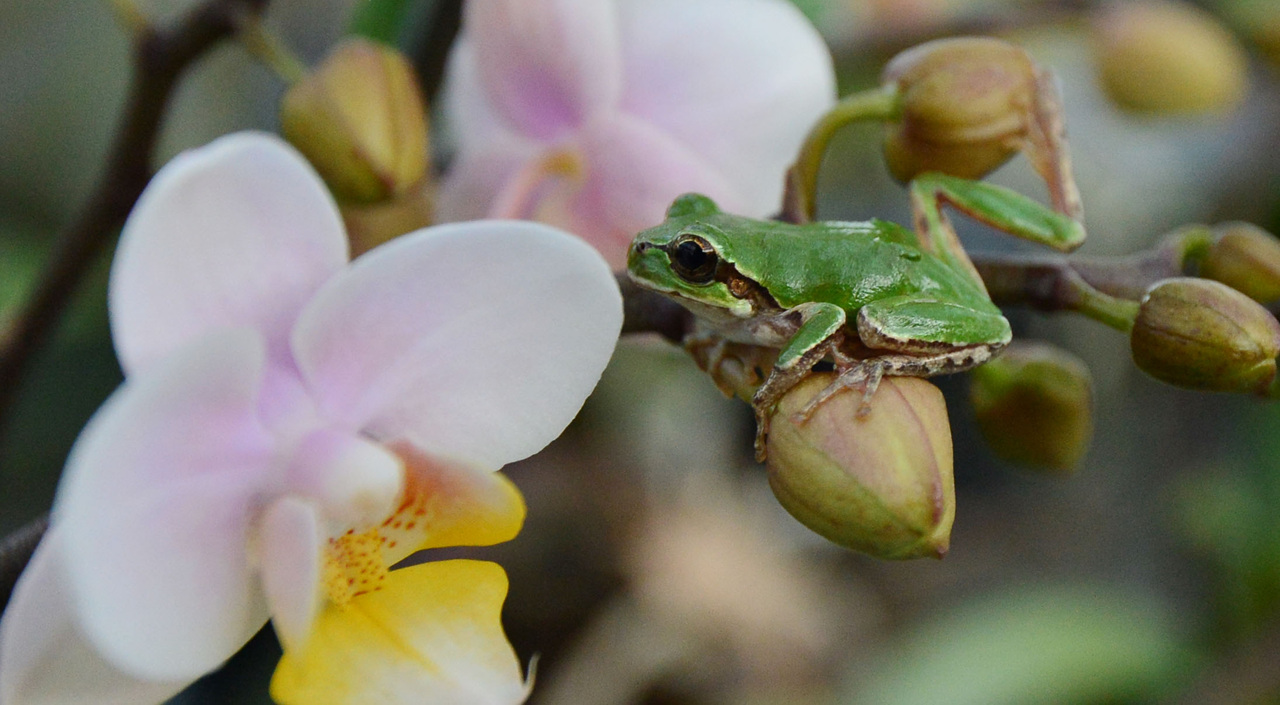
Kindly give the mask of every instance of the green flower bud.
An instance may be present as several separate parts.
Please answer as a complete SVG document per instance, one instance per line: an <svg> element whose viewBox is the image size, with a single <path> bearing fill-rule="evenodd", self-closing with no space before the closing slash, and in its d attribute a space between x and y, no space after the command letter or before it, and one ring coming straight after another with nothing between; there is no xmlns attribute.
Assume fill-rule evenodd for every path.
<svg viewBox="0 0 1280 705"><path fill-rule="evenodd" d="M799 424L794 414L834 379L834 373L814 374L783 397L773 418L767 444L769 482L778 501L802 524L839 545L886 559L944 556L948 548L955 507L951 439L944 399L936 387L921 378L886 377L873 397L871 412L860 419L856 415L862 396L856 391L842 391L821 404L807 421Z"/></svg>
<svg viewBox="0 0 1280 705"><path fill-rule="evenodd" d="M423 96L412 68L404 56L390 47L362 39L350 39L340 43L318 69L289 88L283 99L281 107L282 132L311 162L340 200L370 203L401 195L419 184L427 172L427 126Z"/></svg>
<svg viewBox="0 0 1280 705"><path fill-rule="evenodd" d="M1102 86L1113 101L1122 108L1142 113L1196 113L1226 111L1240 103L1247 89L1247 55L1234 36L1211 15L1191 5L1163 0L1143 0L1112 4L1097 16L1095 24L1095 57Z"/></svg>
<svg viewBox="0 0 1280 705"><path fill-rule="evenodd" d="M1063 350L1044 343L1016 343L997 358L972 371L970 397L981 432L995 454L1011 462L1065 473L1073 470L1089 446L1092 434L1092 383L1088 369L1079 358Z"/></svg>
<svg viewBox="0 0 1280 705"><path fill-rule="evenodd" d="M1219 282L1195 278L1173 278L1156 283L1144 297L1131 333L1131 347L1134 360L1138 367L1159 380L1181 387L1201 390L1265 394L1277 375L1276 357L1280 350L1280 323L1262 306L1238 291Z"/></svg>
<svg viewBox="0 0 1280 705"><path fill-rule="evenodd" d="M937 171L965 178L979 179L1000 166L1021 149L1027 132L1028 114L1037 93L1037 67L1024 50L998 39L966 37L931 41L901 53L886 66L881 80L887 85L895 85L901 96L901 119L890 124L885 143L885 159L892 176L905 183L924 171Z"/></svg>
<svg viewBox="0 0 1280 705"><path fill-rule="evenodd" d="M1219 224L1213 228L1215 239L1200 263L1199 275L1226 284L1257 301L1267 305L1280 299L1280 240L1266 231L1252 224L1241 222Z"/></svg>

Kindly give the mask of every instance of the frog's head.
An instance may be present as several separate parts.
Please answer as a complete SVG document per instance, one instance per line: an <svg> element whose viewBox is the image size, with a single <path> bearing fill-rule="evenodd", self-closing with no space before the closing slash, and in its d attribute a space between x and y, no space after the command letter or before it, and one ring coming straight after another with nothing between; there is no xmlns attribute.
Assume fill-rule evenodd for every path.
<svg viewBox="0 0 1280 705"><path fill-rule="evenodd" d="M697 194L686 194L677 198L667 212L667 218L662 224L638 234L631 245L627 265L630 278L642 287L668 295L698 313L705 312L707 307L741 317L750 316L753 308L751 302L730 292L730 282L736 273L732 263L725 256L726 234L717 224L721 211L710 198Z"/></svg>

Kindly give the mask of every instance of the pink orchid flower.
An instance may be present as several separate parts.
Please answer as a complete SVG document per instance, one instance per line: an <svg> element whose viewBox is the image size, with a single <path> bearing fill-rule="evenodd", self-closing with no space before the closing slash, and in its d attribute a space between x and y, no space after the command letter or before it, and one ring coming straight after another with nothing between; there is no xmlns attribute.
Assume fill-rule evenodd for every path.
<svg viewBox="0 0 1280 705"><path fill-rule="evenodd" d="M457 139L457 154L439 195L439 212L446 221L490 216L530 218L561 226L589 240L616 267L624 262L627 245L636 232L660 222L672 199L684 192L697 191L712 197L728 211L761 218L779 211L785 173L807 132L835 100L832 60L819 34L790 2L779 0L488 0L466 3L463 30L449 60L446 115Z"/></svg>
<svg viewBox="0 0 1280 705"><path fill-rule="evenodd" d="M516 535L525 515L520 493L495 469L540 450L572 420L609 359L621 324L621 300L609 268L595 251L573 236L533 222L489 221L434 227L401 237L350 262L338 210L314 172L293 149L272 136L241 132L180 156L158 173L126 223L112 271L109 296L113 335L127 381L91 420L74 447L55 501L51 527L0 622L0 700L7 704L159 702L228 659L270 618L286 652L272 682L272 696L282 703L515 703L527 693L518 661L498 620L507 582L501 567L484 561L448 560L388 572L388 567L420 548L500 543Z"/></svg>

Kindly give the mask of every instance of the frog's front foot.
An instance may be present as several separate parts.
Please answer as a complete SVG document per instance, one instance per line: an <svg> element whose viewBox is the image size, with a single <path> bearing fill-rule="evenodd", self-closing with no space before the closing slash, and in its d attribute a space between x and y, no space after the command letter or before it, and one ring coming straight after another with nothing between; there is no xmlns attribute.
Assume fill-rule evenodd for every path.
<svg viewBox="0 0 1280 705"><path fill-rule="evenodd" d="M886 367L879 360L863 360L844 370L825 388L811 399L793 417L797 424L807 423L815 411L830 398L847 389L860 391L862 395L856 414L857 419L865 418L871 411L871 401L884 375Z"/></svg>

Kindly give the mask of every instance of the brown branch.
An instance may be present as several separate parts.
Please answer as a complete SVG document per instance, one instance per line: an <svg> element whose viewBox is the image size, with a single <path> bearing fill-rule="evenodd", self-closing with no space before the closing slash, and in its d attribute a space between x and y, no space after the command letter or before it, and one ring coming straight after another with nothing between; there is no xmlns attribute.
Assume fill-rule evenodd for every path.
<svg viewBox="0 0 1280 705"><path fill-rule="evenodd" d="M72 223L58 237L53 253L23 309L6 329L0 332L0 422L6 417L17 397L22 379L33 357L47 341L83 277L124 220L148 181L160 126L175 85L189 65L220 41L234 34L244 19L259 15L269 0L208 0L171 28L149 28L138 35L134 55L134 75L125 109L103 173L92 196Z"/></svg>

